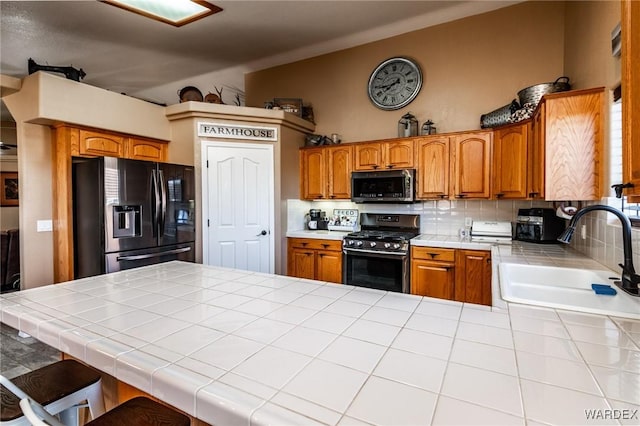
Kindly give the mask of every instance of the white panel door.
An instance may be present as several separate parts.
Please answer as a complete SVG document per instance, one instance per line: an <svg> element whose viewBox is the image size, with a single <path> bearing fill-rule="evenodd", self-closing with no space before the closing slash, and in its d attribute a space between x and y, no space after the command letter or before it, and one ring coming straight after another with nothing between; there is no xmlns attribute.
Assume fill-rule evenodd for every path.
<svg viewBox="0 0 640 426"><path fill-rule="evenodd" d="M271 230L273 226L274 208L273 149L272 145L215 142L205 144L206 158L203 176L203 198L207 206L203 229L206 234L204 241L207 246L203 251L205 264L261 272L274 273L274 240Z"/></svg>

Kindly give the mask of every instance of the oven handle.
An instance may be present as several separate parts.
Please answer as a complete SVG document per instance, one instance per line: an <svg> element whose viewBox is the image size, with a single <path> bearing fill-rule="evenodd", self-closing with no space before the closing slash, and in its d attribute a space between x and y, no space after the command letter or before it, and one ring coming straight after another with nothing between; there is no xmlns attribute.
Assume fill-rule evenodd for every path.
<svg viewBox="0 0 640 426"><path fill-rule="evenodd" d="M343 253L346 255L353 254L363 253L376 255L377 257L384 258L391 258L396 257L407 256L409 253L393 252L381 252L373 250L355 249L343 249Z"/></svg>

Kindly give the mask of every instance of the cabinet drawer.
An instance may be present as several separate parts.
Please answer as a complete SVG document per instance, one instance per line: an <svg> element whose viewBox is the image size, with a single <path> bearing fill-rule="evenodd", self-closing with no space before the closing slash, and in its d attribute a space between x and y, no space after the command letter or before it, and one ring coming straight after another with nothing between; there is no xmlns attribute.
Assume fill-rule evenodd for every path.
<svg viewBox="0 0 640 426"><path fill-rule="evenodd" d="M455 249L451 249L430 247L412 247L412 258L419 259L431 260L436 261L440 261L455 262Z"/></svg>
<svg viewBox="0 0 640 426"><path fill-rule="evenodd" d="M293 248L297 248L310 249L320 250L341 251L342 247L342 240L324 240L318 239L296 238L289 238L289 246Z"/></svg>

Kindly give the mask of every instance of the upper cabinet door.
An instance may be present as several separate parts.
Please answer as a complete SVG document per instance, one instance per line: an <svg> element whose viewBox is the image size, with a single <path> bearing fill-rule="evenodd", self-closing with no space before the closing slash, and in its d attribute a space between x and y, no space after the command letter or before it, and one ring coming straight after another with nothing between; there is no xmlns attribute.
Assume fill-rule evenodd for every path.
<svg viewBox="0 0 640 426"><path fill-rule="evenodd" d="M452 170L453 194L455 198L489 198L490 194L490 178L492 131L487 132L467 133L456 135L452 137L452 146L454 158L454 165Z"/></svg>
<svg viewBox="0 0 640 426"><path fill-rule="evenodd" d="M347 145L343 146L330 146L326 151L327 161L328 193L328 197L332 199L351 199L351 181L352 159L352 146Z"/></svg>
<svg viewBox="0 0 640 426"><path fill-rule="evenodd" d="M85 130L79 130L79 152L81 155L98 156L124 157L125 137L114 135L106 133L89 131Z"/></svg>
<svg viewBox="0 0 640 426"><path fill-rule="evenodd" d="M530 123L526 122L521 124L504 127L495 131L493 145L494 158L493 169L494 195L496 199L523 199L527 197L527 175L528 139Z"/></svg>
<svg viewBox="0 0 640 426"><path fill-rule="evenodd" d="M382 162L382 143L359 143L354 145L355 154L354 169L356 171L362 171L380 169Z"/></svg>
<svg viewBox="0 0 640 426"><path fill-rule="evenodd" d="M440 199L449 198L450 152L450 146L449 137L444 136L430 136L422 138L416 140L417 164L417 183L416 196L420 199L428 199L433 198Z"/></svg>
<svg viewBox="0 0 640 426"><path fill-rule="evenodd" d="M167 145L168 144L139 138L128 138L125 147L125 156L126 158L150 161L165 162L167 155Z"/></svg>
<svg viewBox="0 0 640 426"><path fill-rule="evenodd" d="M301 198L309 200L326 198L326 180L325 149L321 148L314 148L312 149L304 149L300 150L300 188Z"/></svg>
<svg viewBox="0 0 640 426"><path fill-rule="evenodd" d="M640 202L640 73L638 73L638 65L640 61L640 2L631 0L622 0L621 5L621 39L621 50L622 98L622 106L623 114L622 118L623 134L623 166L624 182L629 182L635 185L624 192L630 196L629 202Z"/></svg>
<svg viewBox="0 0 640 426"><path fill-rule="evenodd" d="M383 143L383 163L381 166L388 169L393 169L414 168L414 139L406 140Z"/></svg>
<svg viewBox="0 0 640 426"><path fill-rule="evenodd" d="M545 199L549 201L578 200L599 200L603 194L603 168L604 88L564 92L546 95L543 101L545 105L544 115L545 177Z"/></svg>

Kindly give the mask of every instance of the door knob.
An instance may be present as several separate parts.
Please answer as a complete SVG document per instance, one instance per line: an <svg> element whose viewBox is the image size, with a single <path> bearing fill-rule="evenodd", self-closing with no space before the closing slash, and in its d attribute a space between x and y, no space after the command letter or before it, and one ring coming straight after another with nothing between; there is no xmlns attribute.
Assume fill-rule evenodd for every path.
<svg viewBox="0 0 640 426"><path fill-rule="evenodd" d="M258 234L255 236L262 236L267 235L267 231L265 230L263 230Z"/></svg>

